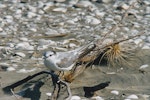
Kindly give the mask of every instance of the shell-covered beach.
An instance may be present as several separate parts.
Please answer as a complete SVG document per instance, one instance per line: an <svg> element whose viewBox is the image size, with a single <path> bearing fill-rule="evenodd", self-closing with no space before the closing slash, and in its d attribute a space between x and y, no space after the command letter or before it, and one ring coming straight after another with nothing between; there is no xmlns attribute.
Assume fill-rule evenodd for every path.
<svg viewBox="0 0 150 100"><path fill-rule="evenodd" d="M150 0L1 0L0 3L0 89L1 87L0 96L0 100L49 100L51 94L53 90L53 86L50 76L48 79L47 75L42 75L32 79L32 80L17 87L14 91L17 95L8 94L2 89L28 76L44 70L49 70L44 65L42 56L44 52L50 50L66 52L70 50L73 50L96 40L103 40L100 42L111 42L129 38L140 34L139 36L120 43L122 48L132 47L133 56L131 57L127 55L128 59L121 64L119 63L112 66L105 64L94 64L86 68L85 71L75 78L69 85L71 89L72 96L72 100L149 100L150 98L150 50ZM109 84L105 88L99 89L90 93L91 95L87 95L86 87L94 87L100 84ZM66 90L63 86L59 95L58 100L64 100L67 96Z"/></svg>

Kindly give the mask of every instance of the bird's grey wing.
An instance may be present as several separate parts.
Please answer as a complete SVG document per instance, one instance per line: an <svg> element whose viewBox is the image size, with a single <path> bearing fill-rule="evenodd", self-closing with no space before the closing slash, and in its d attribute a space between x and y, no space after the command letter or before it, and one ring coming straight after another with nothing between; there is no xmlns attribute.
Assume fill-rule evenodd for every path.
<svg viewBox="0 0 150 100"><path fill-rule="evenodd" d="M58 54L58 59L60 59L60 61L55 63L57 64L60 68L65 68L69 67L74 63L77 58L76 56L71 53L66 52L66 53L63 52Z"/></svg>
<svg viewBox="0 0 150 100"><path fill-rule="evenodd" d="M89 52L86 51L93 50L91 49L95 48L95 45L91 44L90 45L84 46L81 47L71 51L65 52L60 52L57 54L57 58L60 59L59 62L56 62L58 66L62 68L62 67L65 68L70 67L74 62L75 64L75 60L76 62L80 57L81 56L82 58L82 54L84 56L85 55Z"/></svg>

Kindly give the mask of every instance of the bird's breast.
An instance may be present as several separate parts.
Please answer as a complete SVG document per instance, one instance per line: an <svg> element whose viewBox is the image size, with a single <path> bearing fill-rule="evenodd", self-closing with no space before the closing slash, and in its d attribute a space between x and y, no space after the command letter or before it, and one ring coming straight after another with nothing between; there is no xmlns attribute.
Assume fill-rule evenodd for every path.
<svg viewBox="0 0 150 100"><path fill-rule="evenodd" d="M55 71L56 70L57 70L54 62L53 62L49 59L45 59L44 61L44 65L51 70Z"/></svg>

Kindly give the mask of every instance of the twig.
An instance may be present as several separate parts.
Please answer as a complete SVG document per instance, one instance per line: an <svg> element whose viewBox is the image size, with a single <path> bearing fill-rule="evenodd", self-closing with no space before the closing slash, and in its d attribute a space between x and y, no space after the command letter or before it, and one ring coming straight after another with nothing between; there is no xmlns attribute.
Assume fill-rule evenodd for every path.
<svg viewBox="0 0 150 100"><path fill-rule="evenodd" d="M19 100L19 98L17 97L12 89L10 89L12 94L13 94L16 99Z"/></svg>
<svg viewBox="0 0 150 100"><path fill-rule="evenodd" d="M135 3L137 3L137 1L136 1L132 3L126 11L124 15L121 20L122 23L123 21L128 15L128 11L134 7Z"/></svg>
<svg viewBox="0 0 150 100"><path fill-rule="evenodd" d="M67 82L66 82L62 80L60 80L60 84L62 84L66 86L67 87L68 97L67 96L66 100L70 100L72 95L70 88L70 87Z"/></svg>
<svg viewBox="0 0 150 100"><path fill-rule="evenodd" d="M100 48L97 48L100 50L106 47L110 46L114 44L116 44L129 40L140 36L146 32L143 32L139 34L134 36L128 37L130 38L120 40L108 45L106 45Z"/></svg>
<svg viewBox="0 0 150 100"><path fill-rule="evenodd" d="M59 89L60 86L57 84L56 85L55 83L53 93L51 99L52 100L57 100L59 92L60 87Z"/></svg>
<svg viewBox="0 0 150 100"><path fill-rule="evenodd" d="M58 98L61 87L61 85L65 85L67 89L68 95L67 99L65 100L70 100L71 96L72 96L70 88L67 82L64 81L58 78L57 77L58 80L55 79L57 78L52 78L54 84L54 88L53 93L51 99L53 100L57 100L57 98Z"/></svg>
<svg viewBox="0 0 150 100"><path fill-rule="evenodd" d="M124 39L114 42L114 44L116 44L129 40L140 36L146 32L143 32L134 36L132 36L126 39Z"/></svg>
<svg viewBox="0 0 150 100"><path fill-rule="evenodd" d="M110 29L103 37L100 41L97 41L101 43L103 41L105 41L103 40L107 37L106 36L115 31L115 30L118 26L118 25L122 24L122 23L127 16L129 10L133 8L131 7L135 7L134 6L137 1L136 1L132 3L123 15L121 19L118 24L117 26L117 24Z"/></svg>
<svg viewBox="0 0 150 100"><path fill-rule="evenodd" d="M57 100L59 92L60 87L58 83L59 79L57 75L57 78L56 78L52 76L52 80L54 87L53 93L51 99L52 100Z"/></svg>
<svg viewBox="0 0 150 100"><path fill-rule="evenodd" d="M68 35L68 33L60 33L62 34L57 34L46 36L38 36L32 37L33 39L36 38L36 39L47 38L47 39L50 38L55 38L64 37Z"/></svg>

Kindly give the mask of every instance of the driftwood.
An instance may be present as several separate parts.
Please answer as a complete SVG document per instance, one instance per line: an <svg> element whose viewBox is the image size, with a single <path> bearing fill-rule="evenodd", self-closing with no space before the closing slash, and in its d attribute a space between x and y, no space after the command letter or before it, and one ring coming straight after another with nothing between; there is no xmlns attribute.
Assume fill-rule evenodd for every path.
<svg viewBox="0 0 150 100"><path fill-rule="evenodd" d="M67 91L69 95L67 99L69 100L71 97L71 91L69 86L68 83L60 79L59 76L53 73L46 71L42 71L40 72L39 72L33 75L27 77L21 80L10 85L3 88L3 90L5 93L9 93L10 94L11 93L12 94L17 98L15 95L14 91L13 90L17 87L23 84L37 76L44 74L46 74L51 75L53 84L54 86L53 94L51 100L57 100L59 94L60 88L61 85L65 85L67 87Z"/></svg>

